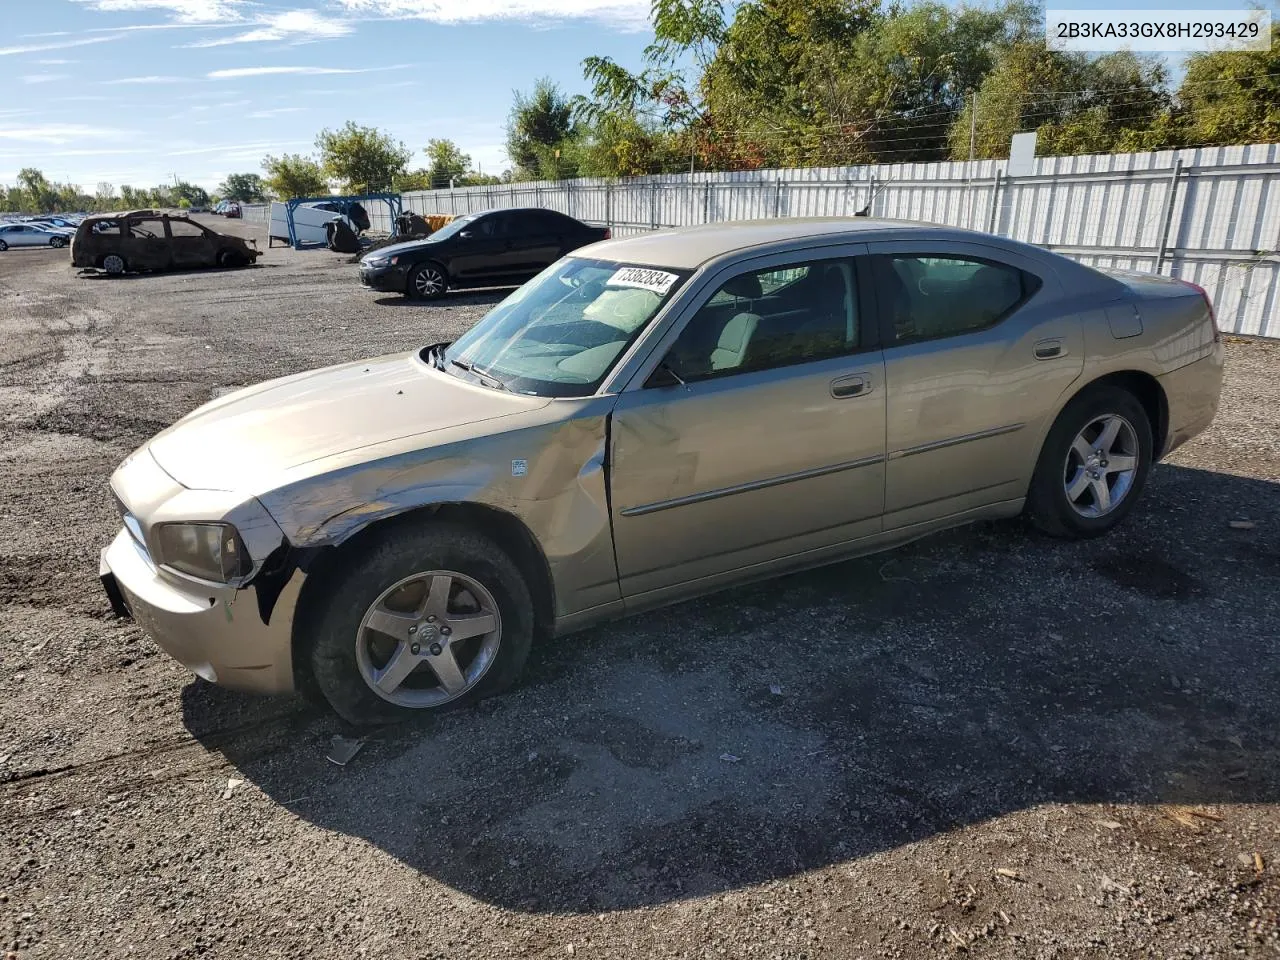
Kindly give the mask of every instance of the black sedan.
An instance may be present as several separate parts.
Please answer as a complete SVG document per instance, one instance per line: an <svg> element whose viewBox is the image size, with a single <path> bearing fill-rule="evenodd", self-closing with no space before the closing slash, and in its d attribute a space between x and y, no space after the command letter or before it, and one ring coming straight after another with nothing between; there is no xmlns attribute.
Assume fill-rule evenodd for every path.
<svg viewBox="0 0 1280 960"><path fill-rule="evenodd" d="M562 213L545 209L527 208L488 211L460 216L426 238L384 247L365 255L360 262L360 281L374 289L424 299L440 297L451 287L511 285L524 282L572 250L611 237L608 228L592 227Z"/></svg>

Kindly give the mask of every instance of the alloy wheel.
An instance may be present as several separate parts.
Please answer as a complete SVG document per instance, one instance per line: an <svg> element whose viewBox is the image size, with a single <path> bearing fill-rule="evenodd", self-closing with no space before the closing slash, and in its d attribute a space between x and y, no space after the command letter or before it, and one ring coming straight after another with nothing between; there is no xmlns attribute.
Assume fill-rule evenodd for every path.
<svg viewBox="0 0 1280 960"><path fill-rule="evenodd" d="M1080 516L1093 519L1103 517L1115 510L1131 491L1139 465L1140 449L1136 431L1128 420L1118 414L1106 414L1090 421L1077 435L1068 452L1063 475L1064 490L1069 503Z"/></svg>
<svg viewBox="0 0 1280 960"><path fill-rule="evenodd" d="M479 683L497 656L502 632L499 608L491 593L474 578L454 571L436 570L412 575L386 589L367 610L356 633L356 659L362 679L376 695L398 706L419 709L441 706L463 695Z"/></svg>
<svg viewBox="0 0 1280 960"><path fill-rule="evenodd" d="M419 296L426 297L433 297L443 292L445 281L440 271L433 267L422 267L415 273L414 282L415 289Z"/></svg>
<svg viewBox="0 0 1280 960"><path fill-rule="evenodd" d="M103 269L109 274L117 275L123 273L125 269L125 261L121 256L112 254L105 257L103 261Z"/></svg>

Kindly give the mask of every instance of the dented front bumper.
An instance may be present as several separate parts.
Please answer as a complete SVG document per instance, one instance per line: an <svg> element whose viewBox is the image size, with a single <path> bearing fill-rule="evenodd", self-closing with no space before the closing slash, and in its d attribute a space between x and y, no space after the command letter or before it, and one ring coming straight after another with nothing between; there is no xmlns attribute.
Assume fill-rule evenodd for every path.
<svg viewBox="0 0 1280 960"><path fill-rule="evenodd" d="M154 566L145 549L123 528L101 555L100 575L114 611L131 617L163 650L194 673L211 682L246 691L273 694L294 690L291 637L294 611L303 576L295 571L269 605L260 603L255 583L239 588L180 578Z"/></svg>

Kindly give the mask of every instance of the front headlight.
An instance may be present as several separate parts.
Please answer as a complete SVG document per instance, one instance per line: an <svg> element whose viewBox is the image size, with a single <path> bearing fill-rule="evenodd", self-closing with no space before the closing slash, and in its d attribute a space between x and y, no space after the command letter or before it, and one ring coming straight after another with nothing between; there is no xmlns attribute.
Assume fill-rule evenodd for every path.
<svg viewBox="0 0 1280 960"><path fill-rule="evenodd" d="M226 583L246 575L252 568L251 561L235 528L229 524L215 523L164 523L157 528L156 537L160 563L191 576L215 582Z"/></svg>

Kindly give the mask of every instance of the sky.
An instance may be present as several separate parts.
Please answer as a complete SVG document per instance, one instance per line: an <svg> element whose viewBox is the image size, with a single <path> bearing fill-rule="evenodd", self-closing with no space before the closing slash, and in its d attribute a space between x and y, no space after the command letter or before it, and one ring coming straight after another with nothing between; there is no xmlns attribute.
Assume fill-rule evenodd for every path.
<svg viewBox="0 0 1280 960"><path fill-rule="evenodd" d="M37 166L52 180L73 182L92 192L99 182L148 186L177 177L212 189L230 172L259 172L264 154L312 153L316 132L351 121L387 130L415 151L411 166L425 166L424 148L429 138L453 139L483 172L500 173L506 166L504 127L515 89L529 90L538 77L548 76L570 93L586 92L580 64L587 55L608 56L634 70L652 34L648 22L649 0L0 0L0 184L12 184L20 167ZM1213 0L1126 0L1124 8L1199 8L1217 6ZM1105 3L1081 0L1071 6L1104 7Z"/></svg>
<svg viewBox="0 0 1280 960"><path fill-rule="evenodd" d="M0 184L12 183L20 167L37 166L52 180L73 182L92 192L99 182L147 186L177 177L212 189L230 172L259 172L264 154L312 153L316 132L351 121L387 130L416 152L411 166L426 166L423 150L429 138L452 138L484 172L499 173L507 166L504 127L515 89L529 90L538 77L547 75L572 92L585 92L580 62L589 55L606 55L635 68L650 37L647 0L0 0Z"/></svg>

